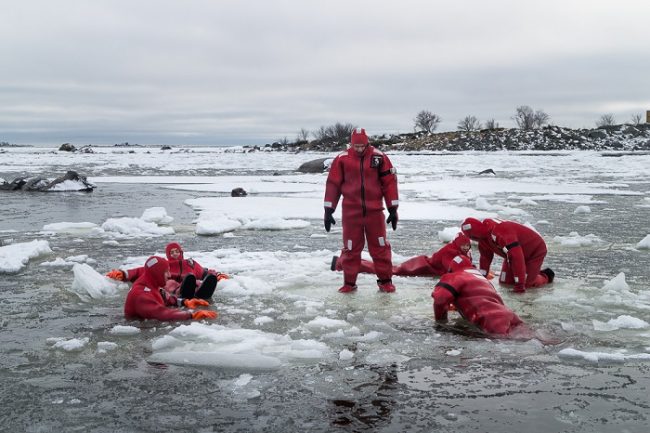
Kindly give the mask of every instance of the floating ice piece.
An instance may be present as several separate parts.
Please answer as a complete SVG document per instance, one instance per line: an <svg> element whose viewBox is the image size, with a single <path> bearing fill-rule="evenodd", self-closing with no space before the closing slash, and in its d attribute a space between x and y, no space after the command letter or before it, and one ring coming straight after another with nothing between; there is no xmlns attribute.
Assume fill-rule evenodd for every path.
<svg viewBox="0 0 650 433"><path fill-rule="evenodd" d="M627 315L620 315L616 319L612 319L605 323L597 320L593 320L594 329L597 331L611 331L621 329L637 329L648 328L649 324L643 320Z"/></svg>
<svg viewBox="0 0 650 433"><path fill-rule="evenodd" d="M647 234L636 246L636 248L641 249L650 249L650 234Z"/></svg>
<svg viewBox="0 0 650 433"><path fill-rule="evenodd" d="M80 296L83 301L89 298L97 299L110 296L115 296L118 292L119 283L113 281L98 273L90 266L86 264L77 264L73 266L74 279L71 288L71 290Z"/></svg>
<svg viewBox="0 0 650 433"><path fill-rule="evenodd" d="M70 352L73 351L80 351L87 345L89 341L89 337L80 338L76 338L68 339L56 337L46 339L47 343L52 344L51 348L55 349L59 349Z"/></svg>
<svg viewBox="0 0 650 433"><path fill-rule="evenodd" d="M622 272L610 280L606 281L602 289L606 291L621 292L629 292L630 287L626 282L625 277L625 273Z"/></svg>
<svg viewBox="0 0 650 433"><path fill-rule="evenodd" d="M173 217L169 216L166 211L165 207L154 207L145 209L141 217L142 220L159 224L165 225L169 224L173 221Z"/></svg>
<svg viewBox="0 0 650 433"><path fill-rule="evenodd" d="M178 365L188 365L206 367L212 367L222 369L231 369L253 371L265 371L278 369L282 364L280 360L276 358L259 354L238 354L220 351L211 351L207 352L193 351L179 351L177 352L167 352L155 353L148 358L148 362Z"/></svg>
<svg viewBox="0 0 650 433"><path fill-rule="evenodd" d="M133 335L138 334L142 331L138 328L133 326L121 325L115 325L109 332L110 334L117 335Z"/></svg>
<svg viewBox="0 0 650 433"><path fill-rule="evenodd" d="M591 210L589 206L583 205L582 206L578 206L574 211L573 213L576 214L591 213Z"/></svg>
<svg viewBox="0 0 650 433"><path fill-rule="evenodd" d="M451 227L445 227L442 231L438 231L438 237L441 242L448 243L452 241L460 231L459 226L455 226Z"/></svg>
<svg viewBox="0 0 650 433"><path fill-rule="evenodd" d="M554 236L553 241L562 245L562 246L575 247L589 246L603 243L604 241L594 234L590 234L582 236L577 232L570 232L568 236Z"/></svg>
<svg viewBox="0 0 650 433"><path fill-rule="evenodd" d="M650 361L650 354L646 353L627 355L619 353L589 352L582 351L571 348L566 348L558 352L558 357L568 359L583 359L592 363L606 362L613 363L621 363L630 360Z"/></svg>
<svg viewBox="0 0 650 433"><path fill-rule="evenodd" d="M108 218L102 225L102 229L114 236L120 238L126 238L149 237L168 235L176 233L172 227L161 227L156 224L157 223L145 221L139 218L123 217L125 218Z"/></svg>
<svg viewBox="0 0 650 433"><path fill-rule="evenodd" d="M52 253L48 242L43 240L32 240L34 241L23 243L15 243L0 247L0 273L12 273L17 272L25 266L30 259L39 257L39 256Z"/></svg>

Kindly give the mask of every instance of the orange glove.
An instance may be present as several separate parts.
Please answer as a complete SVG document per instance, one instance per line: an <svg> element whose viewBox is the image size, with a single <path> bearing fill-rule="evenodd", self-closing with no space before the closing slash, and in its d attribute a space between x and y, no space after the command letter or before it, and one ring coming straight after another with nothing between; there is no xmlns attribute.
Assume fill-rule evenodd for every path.
<svg viewBox="0 0 650 433"><path fill-rule="evenodd" d="M116 280L120 281L124 281L126 280L126 276L124 272L124 271L118 269L114 269L112 270L106 274L106 277Z"/></svg>
<svg viewBox="0 0 650 433"><path fill-rule="evenodd" d="M218 282L222 280L226 280L230 278L228 274L218 272L216 275L217 279Z"/></svg>
<svg viewBox="0 0 650 433"><path fill-rule="evenodd" d="M187 299L183 301L183 305L186 307L191 309L195 309L199 306L208 306L209 302L203 299L198 298L195 298L191 299Z"/></svg>
<svg viewBox="0 0 650 433"><path fill-rule="evenodd" d="M215 319L217 316L217 312L208 310L199 310L192 313L192 319L194 320L211 319Z"/></svg>

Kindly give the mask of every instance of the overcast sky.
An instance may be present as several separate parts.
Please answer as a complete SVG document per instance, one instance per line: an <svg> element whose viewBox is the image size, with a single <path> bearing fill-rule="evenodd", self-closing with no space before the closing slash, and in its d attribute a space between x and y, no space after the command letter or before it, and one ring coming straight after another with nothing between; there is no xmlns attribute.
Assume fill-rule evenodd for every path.
<svg viewBox="0 0 650 433"><path fill-rule="evenodd" d="M339 121L365 127L370 134L412 132L414 116L424 108L442 117L439 130L455 130L459 119L472 114L482 121L493 118L504 127L514 127L512 119L516 106L525 105L548 112L554 125L591 128L602 114L613 113L617 123L629 122L632 116L650 110L650 0L549 0L533 2L518 0L273 1L121 0L2 0L0 19L0 140L20 144L58 143L90 144L136 143L145 144L264 144L286 137L293 141L301 128L311 131Z"/></svg>

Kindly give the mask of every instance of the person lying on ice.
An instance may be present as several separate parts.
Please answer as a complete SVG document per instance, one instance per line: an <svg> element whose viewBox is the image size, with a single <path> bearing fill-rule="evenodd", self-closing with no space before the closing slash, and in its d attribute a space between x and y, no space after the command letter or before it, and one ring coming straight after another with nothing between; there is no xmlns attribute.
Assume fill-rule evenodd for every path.
<svg viewBox="0 0 650 433"><path fill-rule="evenodd" d="M202 299L183 299L168 295L164 288L166 283L170 276L169 265L168 261L162 257L150 256L142 268L142 274L134 283L127 295L124 307L124 314L127 319L153 319L164 321L214 319L217 315L216 311L204 310L194 310L198 307L210 305L207 301ZM186 306L188 310L175 307Z"/></svg>
<svg viewBox="0 0 650 433"><path fill-rule="evenodd" d="M444 274L437 283L432 293L434 314L436 322L447 322L450 305L465 319L489 334L504 336L512 336L533 338L533 333L514 312L504 305L503 301L492 285L472 264L471 260L467 256L459 255L451 260L448 273Z"/></svg>
<svg viewBox="0 0 650 433"><path fill-rule="evenodd" d="M361 254L367 240L369 253L373 259L379 290L383 292L395 292L395 287L392 282L392 269L391 246L386 236L386 224L390 223L395 231L398 221L398 189L396 173L389 158L383 153L369 145L368 137L364 129L355 129L351 135L351 145L347 151L336 156L331 165L327 179L324 200L324 227L328 233L335 222L333 214L342 195L343 246L341 258L344 277L344 285L338 289L340 293L348 293L357 290L356 281L360 268ZM389 212L389 218L384 222L384 201Z"/></svg>
<svg viewBox="0 0 650 433"><path fill-rule="evenodd" d="M447 272L451 260L458 255L467 255L471 260L471 242L469 238L461 232L452 241L435 252L430 256L421 255L409 259L397 266L393 266L393 275L402 276L440 276ZM360 272L367 273L375 273L374 262L361 259ZM331 270L336 271L342 270L341 259L337 256L333 256L331 266Z"/></svg>
<svg viewBox="0 0 650 433"><path fill-rule="evenodd" d="M190 258L184 260L183 251L179 243L173 242L166 246L166 255L170 267L171 277L167 282L165 288L168 293L174 296L179 296L185 299L191 299L195 297L210 300L216 288L218 281L230 278L227 274L204 268L197 262ZM107 277L121 281L129 281L133 282L141 276L143 272L143 267L140 267L127 270L115 269L106 274Z"/></svg>
<svg viewBox="0 0 650 433"><path fill-rule="evenodd" d="M525 292L526 288L539 287L553 282L555 274L550 268L540 270L547 252L547 247L542 237L532 229L512 221L503 221L496 219L486 219L482 221L474 218L466 218L461 225L462 232L479 243L478 247L480 255L479 268L483 276L488 274L493 257L495 253L504 258L499 281L504 284L514 285L514 292L519 293Z"/></svg>

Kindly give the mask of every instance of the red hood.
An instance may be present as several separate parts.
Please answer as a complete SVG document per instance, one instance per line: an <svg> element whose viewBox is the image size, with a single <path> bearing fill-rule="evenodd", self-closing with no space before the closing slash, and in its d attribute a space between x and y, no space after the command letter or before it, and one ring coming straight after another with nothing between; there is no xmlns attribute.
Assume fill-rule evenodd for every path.
<svg viewBox="0 0 650 433"><path fill-rule="evenodd" d="M459 249L463 246L467 245L471 245L471 241L469 237L463 233L458 233L458 234L454 240L452 241L456 247L460 248Z"/></svg>
<svg viewBox="0 0 650 433"><path fill-rule="evenodd" d="M467 256L463 255L457 255L450 261L449 268L448 272L456 272L471 268L473 267L471 260Z"/></svg>
<svg viewBox="0 0 650 433"><path fill-rule="evenodd" d="M483 222L475 218L466 218L461 225L461 229L464 234L469 237L481 240L486 238L489 234L488 229Z"/></svg>
<svg viewBox="0 0 650 433"><path fill-rule="evenodd" d="M153 289L164 287L166 283L165 273L169 270L169 264L167 260L158 256L152 256L147 259L144 268L144 276L149 287Z"/></svg>
<svg viewBox="0 0 650 433"><path fill-rule="evenodd" d="M173 242L167 245L165 250L166 252L166 256L168 260L175 260L170 255L170 251L175 248L179 250L180 252L180 256L178 260L183 260L183 250L179 243Z"/></svg>

